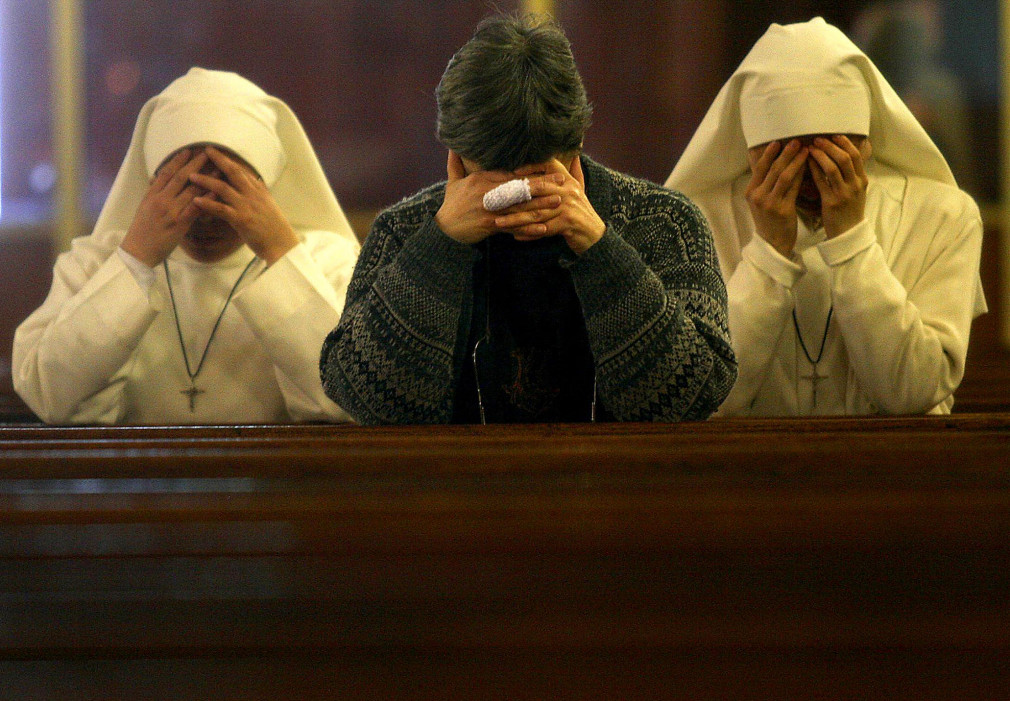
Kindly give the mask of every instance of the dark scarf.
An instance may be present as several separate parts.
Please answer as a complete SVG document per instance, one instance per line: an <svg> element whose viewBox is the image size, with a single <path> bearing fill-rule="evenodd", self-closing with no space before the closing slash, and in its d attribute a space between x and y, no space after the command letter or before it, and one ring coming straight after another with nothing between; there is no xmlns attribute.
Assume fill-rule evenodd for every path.
<svg viewBox="0 0 1010 701"><path fill-rule="evenodd" d="M498 234L487 239L474 270L474 298L469 339L456 394L455 419L460 422L480 422L475 382L479 382L488 423L576 422L589 421L594 387L594 362L589 346L582 310L569 272L558 262L573 255L562 237L553 237L531 242L517 242L509 234ZM471 352L487 330L488 335L477 350L475 379Z"/></svg>

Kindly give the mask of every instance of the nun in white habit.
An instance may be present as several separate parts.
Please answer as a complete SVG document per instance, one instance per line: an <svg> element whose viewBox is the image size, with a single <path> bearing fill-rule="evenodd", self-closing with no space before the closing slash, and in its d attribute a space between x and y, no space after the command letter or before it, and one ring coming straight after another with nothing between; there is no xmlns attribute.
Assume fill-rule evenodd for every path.
<svg viewBox="0 0 1010 701"><path fill-rule="evenodd" d="M805 23L770 27L724 86L665 184L690 196L709 219L728 290L730 332L739 363L738 382L719 410L719 415L769 415L949 413L963 371L972 319L986 310L979 277L982 225L976 204L956 184L942 155L869 59L836 28L817 18Z"/></svg>
<svg viewBox="0 0 1010 701"><path fill-rule="evenodd" d="M49 297L15 332L12 362L15 388L33 411L48 423L161 424L265 423L296 421L347 421L350 417L323 394L318 372L319 351L326 334L337 324L359 246L297 118L285 104L236 74L193 68L142 107L126 157L91 235L74 239L71 250L58 256Z"/></svg>

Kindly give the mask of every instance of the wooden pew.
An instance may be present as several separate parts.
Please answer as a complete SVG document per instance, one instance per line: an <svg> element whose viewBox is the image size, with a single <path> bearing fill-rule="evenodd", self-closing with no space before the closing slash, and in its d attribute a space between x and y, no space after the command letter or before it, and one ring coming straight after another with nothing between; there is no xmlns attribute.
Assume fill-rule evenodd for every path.
<svg viewBox="0 0 1010 701"><path fill-rule="evenodd" d="M108 428L0 427L0 698L300 699L305 698L447 699L834 698L991 698L1010 687L1010 471L1010 415L964 415L891 419L723 420L677 425L418 427L279 426Z"/></svg>

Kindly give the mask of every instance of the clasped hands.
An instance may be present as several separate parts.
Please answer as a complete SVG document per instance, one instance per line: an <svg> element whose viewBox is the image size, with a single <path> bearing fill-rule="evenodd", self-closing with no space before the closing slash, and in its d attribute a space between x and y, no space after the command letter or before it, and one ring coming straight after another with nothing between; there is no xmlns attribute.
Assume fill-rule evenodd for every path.
<svg viewBox="0 0 1010 701"><path fill-rule="evenodd" d="M230 253L244 243L269 265L279 259L299 242L296 234L268 189L252 168L237 158L214 146L194 146L179 150L160 167L141 202L121 246L126 251L150 267L158 265L181 243L200 217L216 218L231 228L222 234L235 239Z"/></svg>
<svg viewBox="0 0 1010 701"><path fill-rule="evenodd" d="M506 232L521 242L561 235L575 254L584 253L604 235L606 225L593 208L585 194L585 181L579 157L575 155L567 168L557 157L543 163L524 166L512 172L468 169L458 154L449 150L447 169L448 177L444 201L435 218L437 224L444 233L461 243L474 244L497 232ZM495 212L486 211L483 204L483 196L495 187L515 178L528 178L532 200Z"/></svg>
<svg viewBox="0 0 1010 701"><path fill-rule="evenodd" d="M804 209L801 193L805 177L811 179L819 196L819 211L806 211L821 218L827 239L831 239L849 230L863 220L868 182L864 164L870 153L869 141L859 140L860 148L846 135L821 136L794 138L787 141L775 141L749 150L749 158L752 174L745 194L754 222L757 233L785 257L790 258L797 238L797 209Z"/></svg>

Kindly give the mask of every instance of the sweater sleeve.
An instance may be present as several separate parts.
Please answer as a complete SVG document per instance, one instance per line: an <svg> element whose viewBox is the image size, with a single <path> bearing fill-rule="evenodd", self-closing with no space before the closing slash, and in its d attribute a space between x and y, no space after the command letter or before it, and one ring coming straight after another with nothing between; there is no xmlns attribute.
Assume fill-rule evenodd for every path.
<svg viewBox="0 0 1010 701"><path fill-rule="evenodd" d="M601 399L618 420L626 421L671 421L706 418L719 406L736 379L736 362L729 340L726 293L707 224L697 207L677 194L671 207L652 210L624 222L616 218L609 223L603 238L572 264L572 275L581 301L597 370L597 384Z"/></svg>
<svg viewBox="0 0 1010 701"><path fill-rule="evenodd" d="M475 254L472 248L454 241L436 226L432 212L406 212L394 208L380 214L364 244L348 290L347 303L339 324L326 338L320 360L320 371L325 392L362 424L448 423L452 420L455 380L458 373L460 338L466 338L472 304L472 266Z"/></svg>

